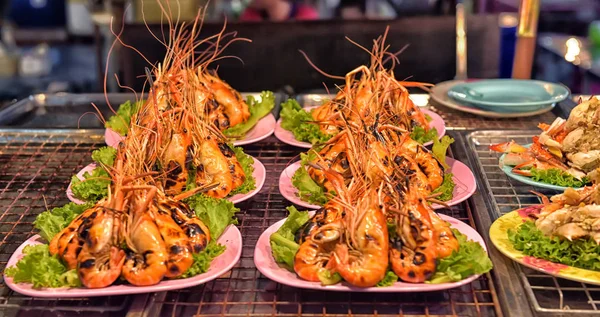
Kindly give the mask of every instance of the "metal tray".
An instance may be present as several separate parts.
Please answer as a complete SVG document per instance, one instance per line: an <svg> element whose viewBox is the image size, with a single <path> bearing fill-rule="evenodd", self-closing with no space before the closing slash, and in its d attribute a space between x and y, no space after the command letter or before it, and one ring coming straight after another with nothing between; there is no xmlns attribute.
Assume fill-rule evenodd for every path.
<svg viewBox="0 0 600 317"><path fill-rule="evenodd" d="M566 280L546 275L519 265L501 254L490 246L492 259L495 266L494 274L498 285L500 299L506 308L513 312L517 310L524 311L528 302L535 316L554 315L574 316L579 315L600 315L600 287ZM498 161L500 154L489 150L489 145L514 140L522 144L529 143L532 136L539 134L539 131L527 130L482 130L466 134L468 148L467 152L479 181L479 193L472 198L477 214L478 227L489 245L489 234L488 230L491 223L501 215L522 207L540 203L540 199L529 191L534 190L549 195L556 194L556 191L534 187L521 183L510 178L503 173L498 166Z"/></svg>
<svg viewBox="0 0 600 317"><path fill-rule="evenodd" d="M188 316L194 314L205 316L404 316L408 315L447 316L501 316L495 285L488 274L463 287L442 292L403 294L353 294L310 291L280 285L262 276L256 269L252 258L255 244L262 231L286 216L285 207L291 204L280 195L277 186L278 174L293 160L297 159L300 149L279 143L273 136L258 143L245 146L247 153L260 159L267 169L267 181L262 191L250 201L238 204L242 211L238 216L244 247L240 262L228 273L209 283L184 290L125 297L66 300L48 300L34 299L11 292L0 280L0 315L15 316L41 315L46 316L94 315L117 316ZM68 202L65 191L71 176L90 161L90 151L103 145L102 130L0 130L0 269L4 269L6 262L16 247L35 232L32 223L37 215L48 207L55 207ZM476 216L469 203L463 203L442 212L472 225ZM454 154L464 151L459 147L455 147Z"/></svg>

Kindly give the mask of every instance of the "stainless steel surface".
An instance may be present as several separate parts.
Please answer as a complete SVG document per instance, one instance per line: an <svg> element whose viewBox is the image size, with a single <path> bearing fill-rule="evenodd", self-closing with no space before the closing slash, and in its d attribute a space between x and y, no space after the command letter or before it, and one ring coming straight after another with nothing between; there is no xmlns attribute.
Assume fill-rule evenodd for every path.
<svg viewBox="0 0 600 317"><path fill-rule="evenodd" d="M502 290L499 295L509 308L519 306L509 301L511 296L517 296L524 293L537 316L552 314L569 316L578 315L600 315L598 308L600 301L600 287L553 277L527 268L517 264L500 254L491 246L495 268L494 273L498 282L498 289ZM488 228L492 221L506 213L522 207L540 203L540 199L529 191L534 190L549 195L556 194L556 191L539 188L523 184L506 176L497 165L500 154L490 150L488 145L513 140L522 144L530 143L531 137L540 133L534 130L509 131L505 130L487 130L472 132L466 135L468 146L468 152L481 182L479 197L475 197L474 202L476 206L478 220L488 220L477 227ZM486 240L489 241L488 233L485 229ZM518 279L522 287L515 285Z"/></svg>

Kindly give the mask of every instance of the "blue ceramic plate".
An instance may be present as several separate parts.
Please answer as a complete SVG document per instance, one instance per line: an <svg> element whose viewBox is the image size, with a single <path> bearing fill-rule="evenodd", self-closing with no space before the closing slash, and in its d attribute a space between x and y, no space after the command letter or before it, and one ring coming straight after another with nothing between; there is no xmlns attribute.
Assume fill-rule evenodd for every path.
<svg viewBox="0 0 600 317"><path fill-rule="evenodd" d="M542 188L550 189L558 191L563 191L568 187L561 186L535 181L532 178L516 174L512 172L513 166L508 166L503 164L502 163L506 154L503 154L499 159L500 164L502 165L501 169L507 176L525 184ZM523 145L527 148L531 146L531 144Z"/></svg>
<svg viewBox="0 0 600 317"><path fill-rule="evenodd" d="M569 89L562 85L540 81L530 80L496 79L482 80L455 85L448 92L448 96L458 101L479 107L485 109L498 112L533 111L564 100L570 95Z"/></svg>

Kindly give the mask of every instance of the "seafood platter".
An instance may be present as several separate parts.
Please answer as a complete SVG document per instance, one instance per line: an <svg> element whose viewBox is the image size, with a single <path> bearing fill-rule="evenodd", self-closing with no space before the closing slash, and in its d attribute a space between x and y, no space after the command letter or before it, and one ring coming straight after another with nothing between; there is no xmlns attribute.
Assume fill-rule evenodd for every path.
<svg viewBox="0 0 600 317"><path fill-rule="evenodd" d="M77 167L49 205L41 194L44 210L33 215L31 234L19 240L6 261L3 283L17 293L37 298L67 299L150 294L165 307L185 296L193 297L200 316L205 294L228 301L229 290L243 297L250 293L274 294L281 302L289 290L303 310L303 296L334 297L341 293L372 293L374 303L384 302L386 293L405 293L388 305L404 305L413 298L427 302L430 294L433 302L453 301L457 294L488 304L494 316L507 308L504 295L510 288L496 290L506 272L506 258L553 277L600 286L600 146L599 135L600 100L593 98L578 102L567 119L558 117L538 125L541 132L522 144L513 140L486 143L483 150L467 149L466 133L447 128L446 115L437 109L415 105L413 90L430 90L431 84L396 79L400 57L388 50L389 28L367 48L350 41L371 58L369 63L350 70L342 76L328 74L313 64L306 53L307 66L340 83L317 106L307 107L294 97L279 101L271 91L243 95L221 78L214 66L230 43L249 41L231 32L200 38L202 11L193 24L185 26L170 21L171 36L164 59L140 71L146 79L145 89L119 105L107 102L111 115L96 110L105 130L94 135L88 153L78 153ZM507 213L490 216L501 205L493 194L491 172L511 186L526 186L537 201ZM268 301L271 312L257 311L254 315L275 315L286 310ZM491 154L493 171L482 165L479 153ZM236 315L235 307L208 314ZM117 36L115 42L131 49ZM351 302L362 303L350 294ZM459 309L448 315L465 313ZM249 303L239 298L233 302Z"/></svg>

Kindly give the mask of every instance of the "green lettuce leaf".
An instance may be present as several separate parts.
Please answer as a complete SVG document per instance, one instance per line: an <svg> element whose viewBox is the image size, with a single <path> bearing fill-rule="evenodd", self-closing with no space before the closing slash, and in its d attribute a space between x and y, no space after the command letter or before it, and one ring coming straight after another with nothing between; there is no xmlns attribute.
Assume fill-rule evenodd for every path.
<svg viewBox="0 0 600 317"><path fill-rule="evenodd" d="M7 276L12 277L15 283L32 283L34 288L49 287L47 288L70 287L77 287L82 286L75 269L69 271L56 256L52 256L49 251L47 244L34 245L26 246L23 250L24 256L15 266L7 268L5 272Z"/></svg>
<svg viewBox="0 0 600 317"><path fill-rule="evenodd" d="M85 211L93 206L93 203L87 203L80 205L71 202L61 207L57 207L39 214L33 223L36 229L40 230L40 235L47 241L51 241L53 237L70 224L72 220Z"/></svg>
<svg viewBox="0 0 600 317"><path fill-rule="evenodd" d="M105 165L103 166L111 167L113 166L117 151L114 147L105 146L93 151L91 156L94 161L97 162L100 166Z"/></svg>
<svg viewBox="0 0 600 317"><path fill-rule="evenodd" d="M387 287L391 286L398 281L398 277L393 271L389 270L386 273L385 277L379 282L377 283L376 287Z"/></svg>
<svg viewBox="0 0 600 317"><path fill-rule="evenodd" d="M308 173L305 167L309 161L313 160L314 156L314 151L310 151L307 153L301 153L301 167L297 169L292 178L292 185L298 189L298 194L301 199L312 204L323 205L329 200L324 188L322 187L313 180Z"/></svg>
<svg viewBox="0 0 600 317"><path fill-rule="evenodd" d="M515 230L507 230L508 238L515 249L523 252L523 254L553 262L589 270L600 271L600 246L592 238L584 239L576 239L572 241L554 236L546 236L536 227L534 221L526 221Z"/></svg>
<svg viewBox="0 0 600 317"><path fill-rule="evenodd" d="M194 262L190 268L180 276L177 278L187 278L195 276L201 274L206 273L210 267L212 260L224 252L226 248L224 245L219 244L215 242L216 241L212 239L207 245L205 249L198 253L193 254L193 258Z"/></svg>
<svg viewBox="0 0 600 317"><path fill-rule="evenodd" d="M239 208L234 207L233 203L225 199L212 198L202 194L198 194L184 200L209 229L212 241L218 239L227 226L231 224L237 224L237 220L234 216L236 212L239 212Z"/></svg>
<svg viewBox="0 0 600 317"><path fill-rule="evenodd" d="M96 167L91 173L85 172L83 176L84 180L80 180L76 175L73 176L71 182L71 189L75 197L88 202L95 202L107 196L108 194L108 188L111 183L111 178L107 171L100 167Z"/></svg>
<svg viewBox="0 0 600 317"><path fill-rule="evenodd" d="M428 130L430 131L425 131L424 127L419 126L415 126L412 131L410 137L414 140L421 144L423 144L434 140L437 139L438 135L437 130L434 128Z"/></svg>
<svg viewBox="0 0 600 317"><path fill-rule="evenodd" d="M270 91L262 91L260 97L260 102L252 96L248 96L246 101L250 114L250 116L247 121L236 125L225 130L223 132L225 136L233 138L238 137L242 137L255 126L260 119L269 114L274 107L275 103L275 95Z"/></svg>
<svg viewBox="0 0 600 317"><path fill-rule="evenodd" d="M331 285L339 283L342 279L341 275L338 273L332 273L330 270L326 269L321 269L317 274L318 277L322 285Z"/></svg>
<svg viewBox="0 0 600 317"><path fill-rule="evenodd" d="M316 124L310 122L314 120L311 114L301 107L295 99L289 99L282 103L280 115L281 119L281 127L284 129L292 132L296 140L306 142L313 144L323 143L330 139L332 135L323 133Z"/></svg>
<svg viewBox="0 0 600 317"><path fill-rule="evenodd" d="M446 154L449 147L455 141L452 137L448 136L444 136L440 139L437 138L437 132L436 137L433 139L432 154L444 167L446 169L450 168L449 167L446 162Z"/></svg>
<svg viewBox="0 0 600 317"><path fill-rule="evenodd" d="M289 215L283 225L274 233L270 237L270 243L274 259L278 263L284 264L289 271L293 271L294 257L300 245L295 242L294 237L295 233L308 221L310 217L307 211L300 212L293 206L285 208L289 211Z"/></svg>
<svg viewBox="0 0 600 317"><path fill-rule="evenodd" d="M107 122L104 126L113 130L123 136L127 135L131 120L132 116L137 112L143 103L143 101L138 102L126 101L125 103L121 104L116 112L116 115L111 116Z"/></svg>
<svg viewBox="0 0 600 317"><path fill-rule="evenodd" d="M441 201L448 201L452 199L453 197L453 191L456 185L453 180L453 174L448 172L444 173L444 178L442 184L432 192L432 194L443 193L440 195L435 198Z"/></svg>
<svg viewBox="0 0 600 317"><path fill-rule="evenodd" d="M535 181L560 186L577 188L582 187L589 183L589 180L585 177L580 180L569 174L561 170L556 168L544 170L542 169L532 168L530 170L532 175L531 178Z"/></svg>
<svg viewBox="0 0 600 317"><path fill-rule="evenodd" d="M492 269L493 265L486 252L478 242L467 240L467 237L457 230L451 229L459 242L459 251L453 251L450 256L440 259L436 271L430 280L425 282L434 284L454 282L459 281L476 274L483 274L488 272Z"/></svg>
<svg viewBox="0 0 600 317"><path fill-rule="evenodd" d="M256 188L256 181L253 175L254 169L254 159L249 155L245 153L241 147L230 146L234 152L237 159L241 165L243 170L246 177L245 181L238 187L234 189L229 195L242 194L248 193Z"/></svg>

